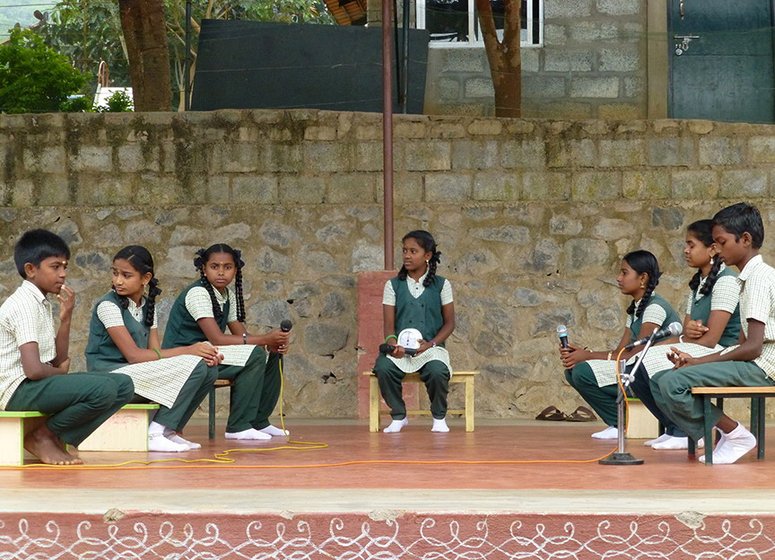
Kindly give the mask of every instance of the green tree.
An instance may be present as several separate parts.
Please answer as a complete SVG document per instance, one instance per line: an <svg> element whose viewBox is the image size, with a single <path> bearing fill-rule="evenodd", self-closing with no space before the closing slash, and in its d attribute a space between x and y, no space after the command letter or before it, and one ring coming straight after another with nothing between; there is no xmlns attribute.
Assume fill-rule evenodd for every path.
<svg viewBox="0 0 775 560"><path fill-rule="evenodd" d="M68 57L80 71L95 75L101 61L105 61L109 67L111 84L125 85L129 83L128 61L119 18L118 3L114 0L60 0L53 9L43 14L40 24L36 28L36 32L42 36L46 44ZM83 93L94 93L94 84L89 84L89 91Z"/></svg>
<svg viewBox="0 0 775 560"><path fill-rule="evenodd" d="M42 38L32 31L15 28L12 32L8 42L0 45L0 111L11 113L38 112L57 112L68 96L77 92L86 81L86 77L79 71L73 68L66 56L58 53L44 43Z"/></svg>

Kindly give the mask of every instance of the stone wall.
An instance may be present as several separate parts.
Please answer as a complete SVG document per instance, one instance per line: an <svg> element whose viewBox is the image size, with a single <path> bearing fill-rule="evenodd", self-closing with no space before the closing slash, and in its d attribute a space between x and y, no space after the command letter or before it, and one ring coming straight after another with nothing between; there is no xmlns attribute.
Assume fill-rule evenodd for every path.
<svg viewBox="0 0 775 560"><path fill-rule="evenodd" d="M3 171L0 214L0 297L9 294L20 281L12 262L12 245L23 229L42 226L60 232L72 245L69 282L79 294L71 351L76 369L80 368L91 304L110 287L109 266L113 254L126 243L145 244L153 252L164 291L160 308L164 318L176 293L197 276L191 260L195 249L223 240L244 250L246 308L251 329L268 328L289 317L294 323L294 348L286 363L285 410L289 416L355 417L357 409L357 371L356 276L383 267L381 115L297 110L162 114L0 115L0 161ZM596 348L611 348L619 340L627 301L617 291L614 280L621 255L638 247L654 251L666 271L658 291L679 306L689 277L681 252L685 225L742 198L760 205L769 229L775 212L775 127L670 121L563 121L452 117L399 116L395 118L396 258L402 233L422 227L434 232L443 255L440 272L453 282L458 325L449 345L456 368L483 370L477 389L477 413L484 418L531 417L550 403L571 411L581 401L562 381L555 330L558 323L568 324L572 341ZM765 242L764 257L772 257L771 243Z"/></svg>
<svg viewBox="0 0 775 560"><path fill-rule="evenodd" d="M646 65L647 43L647 3L639 0L545 0L544 46L521 48L522 70L522 116L534 118L567 118L571 119L602 118L614 119L643 118L647 115ZM488 62L483 46L452 44L437 42L429 48L425 103L425 114L494 115L494 93Z"/></svg>

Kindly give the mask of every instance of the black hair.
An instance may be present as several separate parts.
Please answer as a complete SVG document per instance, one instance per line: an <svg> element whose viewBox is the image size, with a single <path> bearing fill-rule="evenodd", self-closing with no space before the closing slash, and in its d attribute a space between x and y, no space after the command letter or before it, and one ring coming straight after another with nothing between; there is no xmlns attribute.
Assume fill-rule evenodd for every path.
<svg viewBox="0 0 775 560"><path fill-rule="evenodd" d="M717 225L723 227L726 231L735 235L736 240L739 240L742 235L747 232L751 235L753 248L757 249L761 248L764 238L764 228L761 215L756 206L741 202L725 208L716 213L713 218L713 225Z"/></svg>
<svg viewBox="0 0 775 560"><path fill-rule="evenodd" d="M241 258L241 251L233 248L226 244L220 243L212 245L206 249L199 249L194 260L194 265L200 273L200 279L202 284L210 295L213 309L214 318L218 321L222 318L223 312L216 298L215 292L213 287L207 279L205 273L205 267L209 259L213 254L224 253L232 255L236 268L235 285L237 320L244 323L245 317L245 312L242 281L242 270L244 266L244 262Z"/></svg>
<svg viewBox="0 0 775 560"><path fill-rule="evenodd" d="M687 232L690 233L706 247L710 247L714 242L712 235L713 220L707 219L694 222L687 227ZM720 258L714 258L707 278L704 284L700 290L700 294L706 295L712 292L713 287L717 281L722 262ZM690 289L694 292L700 284L701 278L701 273L698 269L689 282Z"/></svg>
<svg viewBox="0 0 775 560"><path fill-rule="evenodd" d="M14 259L17 270L23 279L27 278L24 268L25 264L29 263L37 267L44 260L50 257L63 257L69 260L70 256L70 251L66 242L58 235L50 231L43 229L35 229L25 232L16 243L14 249Z"/></svg>
<svg viewBox="0 0 775 560"><path fill-rule="evenodd" d="M158 286L158 280L155 276L154 271L154 263L151 254L145 247L137 245L132 245L123 248L113 257L113 261L120 259L125 260L130 263L135 270L139 272L141 276L147 273L151 273L151 278L148 284L148 294L146 297L144 323L148 327L153 326L155 310L155 299L162 291ZM119 296L121 299L121 304L123 308L127 308L129 302L127 296Z"/></svg>
<svg viewBox="0 0 775 560"><path fill-rule="evenodd" d="M641 317L647 306L650 298L654 290L658 284L661 273L657 259L651 252L644 250L637 250L626 254L623 258L632 269L639 274L647 273L648 277L648 283L645 287L645 292L636 311L635 306L635 301L633 300L627 310L628 315L634 313L636 317Z"/></svg>
<svg viewBox="0 0 775 560"><path fill-rule="evenodd" d="M426 287L430 286L435 278L437 267L442 253L437 250L437 246L433 237L428 231L422 230L413 230L406 234L402 239L403 242L410 238L415 240L425 251L433 253L428 261L428 272L423 284ZM401 281L406 279L408 272L403 265L398 273L398 277Z"/></svg>

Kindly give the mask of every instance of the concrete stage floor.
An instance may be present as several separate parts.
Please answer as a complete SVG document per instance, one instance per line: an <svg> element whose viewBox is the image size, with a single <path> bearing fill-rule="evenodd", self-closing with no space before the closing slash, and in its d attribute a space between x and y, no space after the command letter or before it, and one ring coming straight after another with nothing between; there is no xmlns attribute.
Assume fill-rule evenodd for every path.
<svg viewBox="0 0 775 560"><path fill-rule="evenodd" d="M429 418L413 419L401 434L369 433L365 421L289 421L291 445L280 438L257 445L223 440L221 420L217 439L208 443L205 424L195 421L185 436L203 444L202 450L184 454L82 453L87 468L37 466L0 469L0 558L26 558L37 552L49 558L596 558L775 558L775 459L757 460L753 451L736 465L705 466L681 451L657 451L644 447L641 440L627 440L627 451L646 462L639 466L603 466L596 461L616 449L616 443L593 440L588 436L601 424L527 421L477 423L476 432L465 433L462 421L452 420L450 434L431 434ZM198 460L192 463L172 462L102 466L131 461L169 459ZM206 462L227 449L237 449L225 458L233 463ZM328 447L312 449L311 442L325 443ZM773 438L770 429L767 444L772 450Z"/></svg>

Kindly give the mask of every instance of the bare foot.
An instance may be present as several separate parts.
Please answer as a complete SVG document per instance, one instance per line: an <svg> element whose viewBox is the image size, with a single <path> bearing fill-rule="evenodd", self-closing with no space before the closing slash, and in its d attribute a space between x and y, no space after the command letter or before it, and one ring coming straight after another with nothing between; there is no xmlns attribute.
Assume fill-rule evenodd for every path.
<svg viewBox="0 0 775 560"><path fill-rule="evenodd" d="M54 433L43 423L41 426L25 436L24 443L25 449L34 455L44 464L61 465L71 465L82 464L82 460L68 453L62 448L61 443Z"/></svg>

